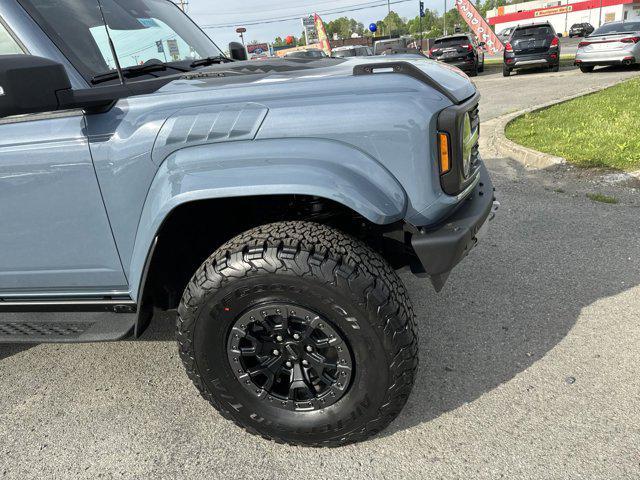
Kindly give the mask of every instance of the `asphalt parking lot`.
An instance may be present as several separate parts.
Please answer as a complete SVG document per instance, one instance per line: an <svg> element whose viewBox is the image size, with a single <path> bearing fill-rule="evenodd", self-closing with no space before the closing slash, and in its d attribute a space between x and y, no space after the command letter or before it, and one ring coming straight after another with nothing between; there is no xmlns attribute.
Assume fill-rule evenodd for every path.
<svg viewBox="0 0 640 480"><path fill-rule="evenodd" d="M81 478L367 478L531 478L619 479L640 477L640 250L638 185L613 185L579 171L529 171L511 160L484 154L494 178L502 208L486 241L453 273L443 293L436 294L428 283L404 274L419 317L421 358L418 380L408 406L391 428L372 441L335 450L314 450L277 445L249 435L225 421L201 399L183 372L173 339L173 316L161 315L142 341L74 346L42 345L29 348L0 345L0 478L22 479ZM525 74L507 78L491 73L474 80L483 94L482 113L485 119L640 74L638 70L609 69L586 76L573 68L554 73ZM585 196L590 192L608 193L621 200L617 206L595 203Z"/></svg>

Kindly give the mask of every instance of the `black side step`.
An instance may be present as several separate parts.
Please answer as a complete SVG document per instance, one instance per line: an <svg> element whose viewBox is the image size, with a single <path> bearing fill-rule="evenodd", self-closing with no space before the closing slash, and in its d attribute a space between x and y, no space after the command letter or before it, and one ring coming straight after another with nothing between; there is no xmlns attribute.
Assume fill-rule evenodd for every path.
<svg viewBox="0 0 640 480"><path fill-rule="evenodd" d="M63 312L28 313L8 313L0 314L0 343L28 343L32 344L45 343L82 343L116 341L128 337L133 332L137 317L136 313L88 312Z"/></svg>

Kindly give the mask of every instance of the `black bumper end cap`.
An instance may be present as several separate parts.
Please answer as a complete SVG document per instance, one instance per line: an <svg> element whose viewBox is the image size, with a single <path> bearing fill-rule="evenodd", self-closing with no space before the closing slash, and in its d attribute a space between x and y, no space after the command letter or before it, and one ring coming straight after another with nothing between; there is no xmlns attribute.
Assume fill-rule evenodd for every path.
<svg viewBox="0 0 640 480"><path fill-rule="evenodd" d="M495 203L494 188L486 168L483 166L480 173L481 177L478 185L456 213L440 228L423 233L414 234L411 239L411 245L419 261L412 265L412 271L419 275L430 277L434 286L437 291L442 290L453 268L462 261L477 244L477 235L484 224L492 218Z"/></svg>

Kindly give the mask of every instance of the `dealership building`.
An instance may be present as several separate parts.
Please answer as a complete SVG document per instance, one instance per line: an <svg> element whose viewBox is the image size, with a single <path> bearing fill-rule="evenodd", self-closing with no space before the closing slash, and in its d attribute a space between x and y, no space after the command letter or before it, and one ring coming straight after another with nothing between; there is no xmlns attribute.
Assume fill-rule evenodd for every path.
<svg viewBox="0 0 640 480"><path fill-rule="evenodd" d="M506 5L487 11L487 20L493 26L498 33L506 28L521 25L548 22L552 24L556 32L566 34L571 26L578 23L589 23L597 28L601 24L606 22L635 19L640 21L640 0L558 0L554 1L537 0L528 2Z"/></svg>

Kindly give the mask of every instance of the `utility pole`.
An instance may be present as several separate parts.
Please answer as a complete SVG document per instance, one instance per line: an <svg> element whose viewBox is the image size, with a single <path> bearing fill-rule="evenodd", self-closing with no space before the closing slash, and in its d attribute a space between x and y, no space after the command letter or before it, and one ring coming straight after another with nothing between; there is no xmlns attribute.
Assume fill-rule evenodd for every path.
<svg viewBox="0 0 640 480"><path fill-rule="evenodd" d="M387 0L388 4L388 15L387 19L389 19L390 21L391 7L391 0ZM389 37L392 37L392 32L391 27L392 26L388 25L389 33Z"/></svg>
<svg viewBox="0 0 640 480"><path fill-rule="evenodd" d="M447 34L446 14L447 10L447 2L448 1L444 0L444 4L443 23L443 35L446 36Z"/></svg>
<svg viewBox="0 0 640 480"><path fill-rule="evenodd" d="M602 14L603 2L604 1L600 0L599 16L598 29L602 24Z"/></svg>

